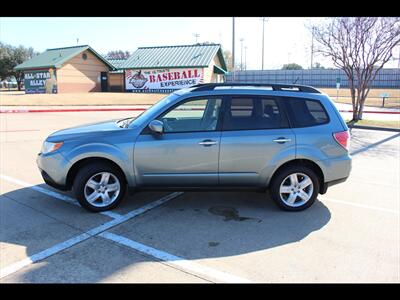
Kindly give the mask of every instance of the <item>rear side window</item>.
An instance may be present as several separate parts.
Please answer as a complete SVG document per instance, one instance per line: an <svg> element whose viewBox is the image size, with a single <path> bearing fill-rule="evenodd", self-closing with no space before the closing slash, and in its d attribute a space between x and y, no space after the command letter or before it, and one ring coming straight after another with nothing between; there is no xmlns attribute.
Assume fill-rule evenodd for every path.
<svg viewBox="0 0 400 300"><path fill-rule="evenodd" d="M299 98L292 98L287 100L289 110L289 114L293 127L307 127L320 125L325 124L329 122L329 118L325 110L320 102L315 100L311 100Z"/></svg>
<svg viewBox="0 0 400 300"><path fill-rule="evenodd" d="M284 113L282 112L276 99L257 96L245 96L241 97L232 97L228 103L223 124L223 130L254 130L269 129L286 128L288 127L288 123Z"/></svg>

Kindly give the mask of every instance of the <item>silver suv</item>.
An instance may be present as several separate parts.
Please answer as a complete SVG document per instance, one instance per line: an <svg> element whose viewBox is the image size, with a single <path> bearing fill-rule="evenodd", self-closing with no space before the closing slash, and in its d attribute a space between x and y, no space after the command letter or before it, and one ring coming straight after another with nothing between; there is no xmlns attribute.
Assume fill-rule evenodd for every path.
<svg viewBox="0 0 400 300"><path fill-rule="evenodd" d="M137 117L119 120L113 120L71 128L55 132L47 138L36 161L46 184L62 190L72 189L81 205L88 210L97 212L112 209L121 202L128 186L130 191L152 189L198 190L245 189L264 191L268 188L274 201L284 210L297 211L310 207L319 193L324 194L329 186L346 180L351 170L351 159L348 152L349 144L349 133L346 125L335 106L328 96L311 87L298 85L221 84L204 84L173 92Z"/></svg>

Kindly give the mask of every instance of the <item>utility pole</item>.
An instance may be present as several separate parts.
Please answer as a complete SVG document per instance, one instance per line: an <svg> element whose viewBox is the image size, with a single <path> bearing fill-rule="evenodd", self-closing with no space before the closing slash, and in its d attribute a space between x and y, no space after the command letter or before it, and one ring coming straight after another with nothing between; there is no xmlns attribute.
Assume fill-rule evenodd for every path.
<svg viewBox="0 0 400 300"><path fill-rule="evenodd" d="M232 22L233 20L233 24L232 29L233 29L232 36L232 60L233 76L233 80L234 82L236 78L235 77L235 19L233 16Z"/></svg>
<svg viewBox="0 0 400 300"><path fill-rule="evenodd" d="M262 37L262 70L264 70L264 31L265 23L267 20L266 16L265 18L264 16L262 19L263 24Z"/></svg>
<svg viewBox="0 0 400 300"><path fill-rule="evenodd" d="M241 58L240 69L242 72L243 68L243 44L244 38L242 38L240 39L241 45Z"/></svg>

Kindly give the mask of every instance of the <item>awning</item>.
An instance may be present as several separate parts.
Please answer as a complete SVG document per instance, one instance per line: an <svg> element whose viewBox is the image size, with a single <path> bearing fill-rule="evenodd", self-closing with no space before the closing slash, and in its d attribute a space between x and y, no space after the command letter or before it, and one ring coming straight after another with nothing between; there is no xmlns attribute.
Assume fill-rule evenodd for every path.
<svg viewBox="0 0 400 300"><path fill-rule="evenodd" d="M214 64L213 72L217 74L221 74L223 75L227 73L228 72L223 69L215 65Z"/></svg>

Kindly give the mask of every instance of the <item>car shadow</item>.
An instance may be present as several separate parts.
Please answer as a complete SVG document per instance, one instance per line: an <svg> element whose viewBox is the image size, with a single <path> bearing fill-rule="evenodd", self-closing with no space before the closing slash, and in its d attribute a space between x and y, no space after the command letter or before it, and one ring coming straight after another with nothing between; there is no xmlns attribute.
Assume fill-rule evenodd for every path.
<svg viewBox="0 0 400 300"><path fill-rule="evenodd" d="M351 146L350 155L353 156L359 155L359 154L382 158L385 157L392 157L398 155L398 144L393 143L396 138L400 138L400 133L395 133L383 138L381 137L376 141L377 134L371 134L371 132L360 130L362 131L352 131L351 136L351 140L350 144ZM391 141L392 143L387 143Z"/></svg>
<svg viewBox="0 0 400 300"><path fill-rule="evenodd" d="M285 212L276 207L267 194L250 192L187 192L159 207L107 231L188 260L211 258L221 258L253 253L301 241L311 234L323 228L332 217L328 208L318 200L307 210L300 212ZM34 267L30 267L5 277L2 281L9 282L99 282L103 281L130 282L139 282L147 278L135 274L136 267L142 263L155 260L126 247L101 237L96 236L45 259L45 263L36 263ZM12 224L7 224L4 219L0 227L16 226L9 235L5 229L0 232L0 243L24 247L27 257L36 254L42 231L48 234L49 229L39 226L32 228L25 228L23 224L29 216L16 214ZM78 206L70 205L68 211L87 218L97 218L98 214L88 213ZM3 194L6 197L13 198L34 193L31 189L24 188ZM121 205L129 205L129 201L135 201L135 195L128 197ZM33 239L21 239L20 235L34 235ZM161 274L159 279L148 279L157 282L164 282ZM51 205L62 205L62 203L54 203ZM92 255L95 248L97 255ZM163 264L159 268L166 268ZM62 242L66 239L55 242Z"/></svg>

